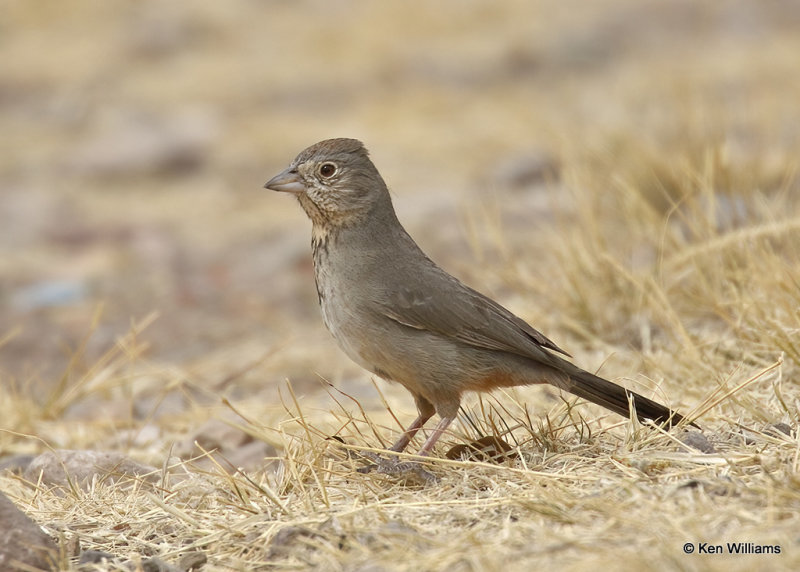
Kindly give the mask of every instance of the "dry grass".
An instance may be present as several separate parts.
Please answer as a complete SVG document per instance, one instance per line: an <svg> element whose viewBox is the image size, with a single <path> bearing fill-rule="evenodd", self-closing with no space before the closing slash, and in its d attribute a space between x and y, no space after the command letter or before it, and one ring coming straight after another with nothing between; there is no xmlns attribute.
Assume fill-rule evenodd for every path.
<svg viewBox="0 0 800 572"><path fill-rule="evenodd" d="M358 400L331 387L319 406L304 405L303 398L284 386L282 406L234 405L245 431L278 445L282 452L278 472L227 475L223 469L200 474L188 463L189 478L170 478L168 465L162 486L152 488L139 482L132 490L100 484L87 491L77 489L64 493L3 477L3 490L65 542L78 537L81 546L123 555L155 555L176 562L183 553L199 548L209 556L211 569L251 570L263 568L408 569L527 569L534 565L563 569L652 567L680 568L789 569L797 564L796 533L800 511L800 443L797 438L798 297L798 203L785 194L768 203L759 192L747 199L759 212L725 230L715 220L711 190L705 189L676 203L659 219L635 186L627 185L614 203L588 191L575 218L552 244L552 268L536 273L520 262L510 283L534 292L550 291L546 300L579 350L577 358L591 361L594 352L609 358L608 368L641 372L648 381L630 380L629 384L659 386L656 395L698 419L716 452L704 453L682 443L680 431L670 433L624 421L595 408L554 399L532 408L523 404L547 391L527 389L469 401L470 415L447 441L456 443L495 433L513 445L519 457L499 464L432 458L428 467L441 481L428 485L380 475L358 473L359 451L385 446L408 418L409 398L392 387L384 402L402 404L405 413L363 408ZM165 394L192 386L191 376L152 370L143 360L135 330L84 373L54 391L41 405L23 402L21 396L5 401L2 415L25 434L0 435L7 449L36 449L70 404L96 394L128 392L132 400L147 387ZM685 542L748 542L781 546L782 555L683 555ZM72 433L61 445L90 447L95 434L108 428L101 419L80 424L87 438ZM192 423L192 410L167 424L166 435ZM613 223L619 219L639 221L626 227L632 238L622 240ZM785 422L793 428L791 437L770 427ZM557 270L555 291L541 280Z"/></svg>
<svg viewBox="0 0 800 572"><path fill-rule="evenodd" d="M166 117L179 112L189 94L219 111L223 125L198 172L95 175L71 172L58 157L103 124L101 111L77 120L45 105L63 128L35 121L37 100L66 73L36 50L27 66L13 61L0 88L8 134L0 167L6 189L22 188L47 208L27 210L9 191L0 261L4 295L34 280L80 277L97 286L86 299L63 308L17 311L6 297L0 332L3 392L0 398L0 452L33 454L50 448L111 449L161 468L159 481L54 489L4 473L0 489L62 542L61 567L74 570L75 544L136 560L152 556L174 563L194 549L209 557L203 570L299 569L374 570L592 569L787 570L800 568L800 419L800 185L796 10L769 4L753 29L738 19L747 2L725 7L617 0L587 6L579 17L545 1L538 8L549 28L522 2L491 10L458 8L458 23L431 13L421 20L400 5L353 15L347 42L332 42L328 17L281 5L269 16L240 4L172 15L161 23L200 50L151 61L134 33L113 57L127 60L127 73L105 89L93 83L113 72L86 56L96 45L116 46L103 24L121 25L114 14L91 11L96 28L70 18L57 22L20 3L12 14L21 31L8 42L31 48L38 23L55 39L86 35L86 42L62 42L78 86L59 105L126 96ZM334 350L315 313L303 215L285 197L236 195L233 189L256 187L303 145L328 135L355 135L377 145L376 162L396 192L397 209L411 231L441 264L513 309L574 355L577 363L672 405L698 421L707 440L628 421L544 387L467 398L463 415L426 465L439 482L425 483L355 470L365 463L359 453L385 447L415 415L404 389L371 380ZM172 456L173 446L209 417L222 417L278 448L277 463L231 475L223 457L212 470ZM531 188L516 189L491 175L498 160L530 148L556 157L560 175ZM451 446L496 434L513 447L514 457L498 463L445 458ZM781 546L781 555L684 554L684 543L715 545L739 542ZM330 46L348 64L337 71L323 65ZM407 24L411 41L393 41L389 29ZM267 59L276 41L294 57ZM295 35L304 25L316 32L313 43Z"/></svg>

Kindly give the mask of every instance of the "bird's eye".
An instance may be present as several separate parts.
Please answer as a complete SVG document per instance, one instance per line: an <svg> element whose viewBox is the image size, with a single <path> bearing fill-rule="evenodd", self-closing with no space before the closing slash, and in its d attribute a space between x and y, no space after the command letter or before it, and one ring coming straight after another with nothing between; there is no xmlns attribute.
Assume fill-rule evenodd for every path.
<svg viewBox="0 0 800 572"><path fill-rule="evenodd" d="M320 166L319 171L320 175L325 178L328 178L334 175L336 171L336 166L332 163L324 163Z"/></svg>

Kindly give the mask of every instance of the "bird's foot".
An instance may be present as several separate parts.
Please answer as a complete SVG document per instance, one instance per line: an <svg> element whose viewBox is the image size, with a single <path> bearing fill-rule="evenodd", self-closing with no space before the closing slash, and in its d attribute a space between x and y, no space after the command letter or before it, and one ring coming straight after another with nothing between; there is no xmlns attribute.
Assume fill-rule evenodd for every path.
<svg viewBox="0 0 800 572"><path fill-rule="evenodd" d="M361 454L371 460L372 464L357 469L359 473L365 474L370 472L376 470L378 474L383 474L408 478L415 478L424 483L434 483L440 479L428 471L418 462L408 461L402 462L396 457L384 458L374 453L368 452L362 452Z"/></svg>

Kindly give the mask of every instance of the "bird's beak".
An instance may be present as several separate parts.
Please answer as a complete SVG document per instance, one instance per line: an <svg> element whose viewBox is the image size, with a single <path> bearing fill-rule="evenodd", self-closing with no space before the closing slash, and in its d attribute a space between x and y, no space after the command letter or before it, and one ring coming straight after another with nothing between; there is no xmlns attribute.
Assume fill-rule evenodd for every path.
<svg viewBox="0 0 800 572"><path fill-rule="evenodd" d="M269 189L276 191L296 193L301 193L305 191L305 186L295 167L291 166L286 169L268 181L263 187Z"/></svg>

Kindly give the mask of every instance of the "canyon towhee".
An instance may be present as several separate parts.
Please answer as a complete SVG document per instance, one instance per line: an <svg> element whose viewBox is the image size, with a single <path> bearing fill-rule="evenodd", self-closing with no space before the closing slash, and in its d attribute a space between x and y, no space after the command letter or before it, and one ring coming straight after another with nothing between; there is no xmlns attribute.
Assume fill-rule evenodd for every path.
<svg viewBox="0 0 800 572"><path fill-rule="evenodd" d="M403 451L416 433L437 412L441 419L418 453L427 456L457 414L463 392L531 384L548 383L628 417L632 401L637 417L661 423L678 423L683 417L665 406L583 370L555 354L567 354L544 335L494 301L461 283L430 260L402 227L395 214L387 187L360 140L342 138L322 141L302 151L289 167L266 183L265 188L294 194L312 222L312 246L316 285L324 322L344 352L356 363L384 379L401 383L414 397L419 414L390 450Z"/></svg>

